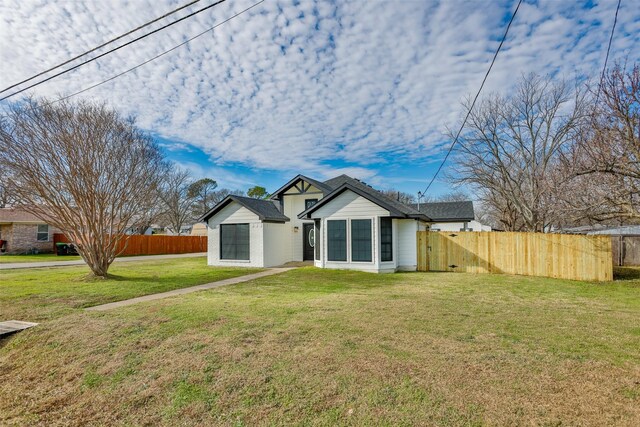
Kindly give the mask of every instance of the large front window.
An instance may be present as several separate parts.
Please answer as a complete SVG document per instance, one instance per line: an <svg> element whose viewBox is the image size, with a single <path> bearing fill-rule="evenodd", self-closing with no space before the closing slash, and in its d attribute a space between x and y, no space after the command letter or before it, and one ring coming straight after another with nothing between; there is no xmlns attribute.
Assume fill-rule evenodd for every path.
<svg viewBox="0 0 640 427"><path fill-rule="evenodd" d="M372 262L372 232L371 219L357 219L351 220L351 257L353 262Z"/></svg>
<svg viewBox="0 0 640 427"><path fill-rule="evenodd" d="M249 228L249 224L220 224L220 258L227 260L250 260L249 243L250 237Z"/></svg>
<svg viewBox="0 0 640 427"><path fill-rule="evenodd" d="M328 260L331 261L347 261L347 230L346 226L347 224L346 220L327 220L327 238Z"/></svg>

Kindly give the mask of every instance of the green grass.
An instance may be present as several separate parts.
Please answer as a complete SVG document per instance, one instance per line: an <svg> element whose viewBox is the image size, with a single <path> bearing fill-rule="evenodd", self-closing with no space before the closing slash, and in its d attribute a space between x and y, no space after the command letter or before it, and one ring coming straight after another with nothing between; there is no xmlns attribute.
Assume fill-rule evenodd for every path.
<svg viewBox="0 0 640 427"><path fill-rule="evenodd" d="M14 319L39 322L71 313L80 308L206 283L261 271L260 269L231 268L214 268L206 266L206 257L194 257L146 261L131 261L112 264L109 270L110 279L87 279L90 270L85 266L6 270L0 270L0 320Z"/></svg>
<svg viewBox="0 0 640 427"><path fill-rule="evenodd" d="M14 255L0 254L0 264L5 263L24 263L39 262L62 261L66 261L81 260L81 256L57 256L56 254L48 253L49 254L26 255Z"/></svg>
<svg viewBox="0 0 640 427"><path fill-rule="evenodd" d="M100 313L78 310L76 305L38 326L0 342L0 424L39 425L515 425L636 425L640 424L640 279L628 277L623 281L601 284L501 275L477 275L453 273L413 273L384 275L306 268L250 282ZM14 300L0 300L0 312L37 294L23 297L14 289ZM118 274L146 277L155 273L135 269ZM198 268L193 265L176 276L184 278Z"/></svg>

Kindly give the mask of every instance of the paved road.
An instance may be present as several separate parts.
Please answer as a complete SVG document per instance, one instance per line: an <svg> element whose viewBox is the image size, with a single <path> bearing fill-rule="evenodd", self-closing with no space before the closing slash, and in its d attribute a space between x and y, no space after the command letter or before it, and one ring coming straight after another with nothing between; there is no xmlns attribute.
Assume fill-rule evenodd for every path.
<svg viewBox="0 0 640 427"><path fill-rule="evenodd" d="M161 293L153 294L115 302L86 308L87 311L103 311L136 304L143 302L152 301L209 289L245 282L259 278L281 273L295 269L296 267L290 268L271 268L265 271L232 278L195 286L173 290Z"/></svg>
<svg viewBox="0 0 640 427"><path fill-rule="evenodd" d="M73 261L52 261L40 262L18 263L0 263L0 270L7 269L24 269L50 267L59 267L79 265L85 265L84 260L75 260ZM135 256L116 258L114 262L129 262L134 261L155 260L179 258L206 256L207 252L203 252L199 253L179 254L156 255Z"/></svg>

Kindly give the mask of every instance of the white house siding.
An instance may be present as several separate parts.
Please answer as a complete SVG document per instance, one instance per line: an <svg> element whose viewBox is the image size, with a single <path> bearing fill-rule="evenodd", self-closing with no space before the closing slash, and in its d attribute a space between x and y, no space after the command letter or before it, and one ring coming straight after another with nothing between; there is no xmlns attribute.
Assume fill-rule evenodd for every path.
<svg viewBox="0 0 640 427"><path fill-rule="evenodd" d="M291 243L290 234L290 225L287 223L282 224L278 223L263 223L264 243L264 267L269 267L278 266L290 261L291 261L290 254L291 252L290 247Z"/></svg>
<svg viewBox="0 0 640 427"><path fill-rule="evenodd" d="M323 196L322 192L313 186L308 189L306 193L300 194L294 186L284 194L284 213L290 220L286 225L288 238L290 242L288 249L288 261L303 261L303 223L308 223L313 221L299 219L298 215L305 210L305 199L316 199L320 200ZM295 227L298 227L297 232Z"/></svg>
<svg viewBox="0 0 640 427"><path fill-rule="evenodd" d="M234 202L231 202L208 221L208 265L217 266L264 267L263 234L263 223L261 223L257 215L245 208ZM220 260L220 224L237 224L239 223L248 223L250 227L250 258L248 261L242 260Z"/></svg>
<svg viewBox="0 0 640 427"><path fill-rule="evenodd" d="M398 253L397 252L398 260L398 270L405 271L415 271L417 267L417 232L419 229L419 221L408 219L399 219L397 222L397 229Z"/></svg>
<svg viewBox="0 0 640 427"><path fill-rule="evenodd" d="M311 215L314 218L322 218L322 257L324 261L321 266L326 268L341 269L349 269L376 272L380 272L392 267L387 265L383 268L380 263L379 248L379 217L390 215L389 211L382 208L357 194L347 190L335 198L328 204L321 207ZM351 262L351 235L349 219L372 219L372 262ZM327 220L347 220L347 262L328 261L327 238Z"/></svg>

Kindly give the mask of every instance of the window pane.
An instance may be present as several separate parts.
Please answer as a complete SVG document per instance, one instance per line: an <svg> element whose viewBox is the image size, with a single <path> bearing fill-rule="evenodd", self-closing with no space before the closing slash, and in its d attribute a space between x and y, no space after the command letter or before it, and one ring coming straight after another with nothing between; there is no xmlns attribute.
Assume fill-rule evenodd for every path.
<svg viewBox="0 0 640 427"><path fill-rule="evenodd" d="M220 227L220 259L239 260L249 260L249 233L249 224L222 224Z"/></svg>
<svg viewBox="0 0 640 427"><path fill-rule="evenodd" d="M346 220L331 220L327 222L328 255L328 261L347 261L346 246Z"/></svg>
<svg viewBox="0 0 640 427"><path fill-rule="evenodd" d="M351 220L351 230L352 252L352 261L357 262L372 262L372 234L371 219L365 219L363 220Z"/></svg>
<svg viewBox="0 0 640 427"><path fill-rule="evenodd" d="M318 199L305 199L305 210L309 209L311 207L317 203Z"/></svg>
<svg viewBox="0 0 640 427"><path fill-rule="evenodd" d="M39 224L37 227L37 241L45 241L45 242L49 240L49 226L46 224Z"/></svg>
<svg viewBox="0 0 640 427"><path fill-rule="evenodd" d="M250 256L249 247L249 241L250 237L249 228L249 224L236 224L236 259L243 260L249 260Z"/></svg>
<svg viewBox="0 0 640 427"><path fill-rule="evenodd" d="M321 225L320 226L321 222L320 220L315 220L315 228L314 232L315 234L314 238L315 248L315 257L316 261L321 259L320 253L321 255L321 239L322 241L320 229Z"/></svg>
<svg viewBox="0 0 640 427"><path fill-rule="evenodd" d="M392 222L392 218L380 218L380 230L381 252L381 261L393 261L393 253Z"/></svg>

